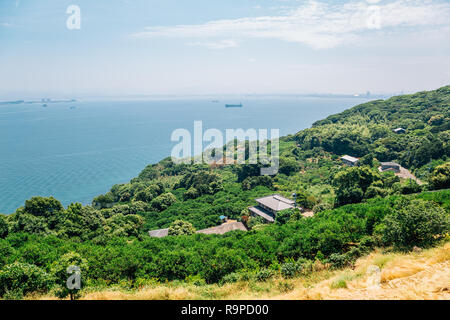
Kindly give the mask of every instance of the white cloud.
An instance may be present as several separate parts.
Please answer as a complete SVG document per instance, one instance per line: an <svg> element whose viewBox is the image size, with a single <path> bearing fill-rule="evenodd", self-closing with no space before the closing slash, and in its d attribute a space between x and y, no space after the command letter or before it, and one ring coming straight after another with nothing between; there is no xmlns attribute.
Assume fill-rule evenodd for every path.
<svg viewBox="0 0 450 320"><path fill-rule="evenodd" d="M380 24L381 30L369 30L368 21L374 12L369 9L371 4L366 1L352 1L345 4L330 4L313 0L283 15L273 16L251 17L235 19L211 21L203 24L191 25L161 26L146 27L145 31L133 34L133 38L144 38L167 37L190 39L216 39L209 43L214 45L207 46L212 48L227 47L227 41L233 41L231 47L246 38L276 39L288 42L302 43L316 49L326 49L349 43L353 43L369 32L384 32L384 30L391 32L392 28L403 27L433 27L450 25L450 3L441 1L397 0L377 4L380 17ZM216 40L232 38L237 40Z"/></svg>
<svg viewBox="0 0 450 320"><path fill-rule="evenodd" d="M221 40L214 42L193 42L189 43L189 45L196 46L204 46L211 49L221 49L237 47L239 46L238 42L234 40L230 39L223 39L225 40Z"/></svg>

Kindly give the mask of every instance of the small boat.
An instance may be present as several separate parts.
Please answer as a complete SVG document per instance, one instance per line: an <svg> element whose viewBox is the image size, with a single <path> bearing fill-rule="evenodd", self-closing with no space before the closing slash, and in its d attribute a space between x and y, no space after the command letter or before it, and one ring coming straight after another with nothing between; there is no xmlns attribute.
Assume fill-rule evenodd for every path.
<svg viewBox="0 0 450 320"><path fill-rule="evenodd" d="M72 110L77 108L75 106L71 106L70 109Z"/></svg>
<svg viewBox="0 0 450 320"><path fill-rule="evenodd" d="M47 107L47 104L43 104L42 107Z"/></svg>
<svg viewBox="0 0 450 320"><path fill-rule="evenodd" d="M238 104L226 104L225 107L228 108L241 108L243 107L242 103Z"/></svg>

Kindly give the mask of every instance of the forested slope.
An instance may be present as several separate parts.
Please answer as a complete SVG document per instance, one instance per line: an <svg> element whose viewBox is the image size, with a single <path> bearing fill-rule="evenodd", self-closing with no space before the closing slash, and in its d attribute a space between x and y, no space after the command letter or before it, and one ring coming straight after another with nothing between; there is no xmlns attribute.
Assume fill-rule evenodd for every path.
<svg viewBox="0 0 450 320"><path fill-rule="evenodd" d="M260 166L247 164L219 166L175 164L168 158L145 168L138 177L125 184L113 186L109 192L94 199L91 207L73 203L65 209L57 199L37 197L30 199L12 215L0 217L0 297L19 298L31 292L52 292L59 296L66 296L64 267L75 264L82 267L84 286L89 288L115 286L134 287L149 283L179 280L201 284L234 282L249 279L263 281L275 276L287 278L301 276L316 260L329 268L340 268L350 265L359 257L377 247L396 250L411 250L414 246L429 247L448 239L450 203L450 175L449 150L450 90L449 86L433 91L370 102L317 122L310 128L280 139L280 171L275 177L260 176ZM276 193L289 197L297 192L297 203L303 208L314 211L315 217L305 219L297 209L280 213L274 225L264 225L260 219L250 217L247 208L254 204L254 198ZM220 214L245 222L249 232L236 231L222 236L197 234L191 235L193 231L220 224ZM411 180L401 179L392 172L382 173L377 170L380 161L397 161L425 182L422 186ZM157 239L148 237L148 230L170 227L180 219L185 226L178 236ZM343 166L339 158L345 154L360 157L359 166L350 168ZM395 134L392 130L398 127L406 129L405 134Z"/></svg>

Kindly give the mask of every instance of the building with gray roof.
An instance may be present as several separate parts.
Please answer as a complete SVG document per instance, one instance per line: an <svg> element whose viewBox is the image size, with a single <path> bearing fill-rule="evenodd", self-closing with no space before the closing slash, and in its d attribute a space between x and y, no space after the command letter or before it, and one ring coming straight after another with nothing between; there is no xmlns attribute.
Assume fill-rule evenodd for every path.
<svg viewBox="0 0 450 320"><path fill-rule="evenodd" d="M255 200L259 205L249 208L249 210L252 216L257 216L261 217L270 223L274 223L277 213L284 210L291 209L295 208L295 201L291 200L276 194L277 195L273 195L261 198Z"/></svg>
<svg viewBox="0 0 450 320"><path fill-rule="evenodd" d="M346 156L341 157L341 161L345 164L351 166L356 166L359 159L348 155L344 155Z"/></svg>
<svg viewBox="0 0 450 320"><path fill-rule="evenodd" d="M153 237L160 238L168 236L168 228L164 229L162 229L149 231L149 233L150 237Z"/></svg>

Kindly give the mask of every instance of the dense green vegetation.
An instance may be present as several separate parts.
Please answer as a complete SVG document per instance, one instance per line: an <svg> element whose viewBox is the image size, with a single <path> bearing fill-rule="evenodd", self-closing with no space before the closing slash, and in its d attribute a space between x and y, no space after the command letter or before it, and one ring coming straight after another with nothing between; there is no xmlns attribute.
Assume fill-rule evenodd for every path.
<svg viewBox="0 0 450 320"><path fill-rule="evenodd" d="M366 103L315 123L312 128L280 139L280 171L275 177L260 176L260 166L251 164L218 166L175 164L168 158L147 167L130 183L113 186L109 192L94 199L91 206L72 204L65 208L54 198L34 197L10 216L0 216L0 298L20 298L27 293L52 291L58 298L76 294L65 289L66 267L74 264L82 268L83 284L89 287L124 283L129 286L138 286L147 281L195 280L200 283L219 283L252 277L262 281L278 273L287 278L302 274L316 259L334 268L346 266L375 246L390 247L400 250L408 250L415 246L428 247L447 239L450 226L449 156L450 150L450 86L438 90ZM304 218L297 209L280 212L273 225L264 225L261 219L249 217L247 208L255 204L254 198L276 193L289 197L295 192L299 207L314 211L315 217ZM195 234L197 230L219 225L221 215L244 222L250 230L246 232L235 231L222 236ZM412 180L399 178L392 172L381 173L377 170L380 161L397 161L425 182L421 185ZM345 154L361 157L358 167L344 167L338 158ZM169 228L169 237L159 239L148 237L148 230ZM399 127L406 128L406 134L396 134L391 130Z"/></svg>

